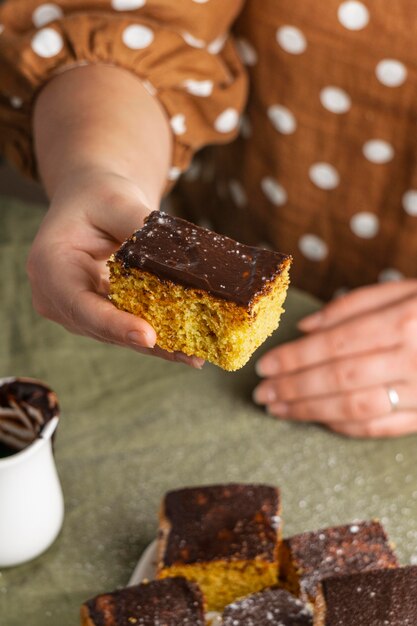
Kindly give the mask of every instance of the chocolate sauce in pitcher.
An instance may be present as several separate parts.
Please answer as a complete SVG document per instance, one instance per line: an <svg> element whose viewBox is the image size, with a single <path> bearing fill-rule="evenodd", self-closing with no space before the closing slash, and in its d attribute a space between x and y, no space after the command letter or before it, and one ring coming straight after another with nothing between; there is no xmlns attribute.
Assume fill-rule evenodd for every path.
<svg viewBox="0 0 417 626"><path fill-rule="evenodd" d="M32 444L39 436L45 424L60 413L56 394L46 386L34 380L22 378L0 380L0 459L11 456L23 450Z"/></svg>

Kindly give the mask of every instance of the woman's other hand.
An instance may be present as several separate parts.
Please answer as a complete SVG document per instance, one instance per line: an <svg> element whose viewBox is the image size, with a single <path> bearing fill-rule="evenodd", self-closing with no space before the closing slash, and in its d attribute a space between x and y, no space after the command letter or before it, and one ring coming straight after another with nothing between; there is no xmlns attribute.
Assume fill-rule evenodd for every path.
<svg viewBox="0 0 417 626"><path fill-rule="evenodd" d="M355 437L388 437L417 432L417 280L405 280L398 282L360 288L328 304L320 312L302 320L298 327L306 334L301 338L275 348L262 357L257 364L257 372L263 379L254 392L255 402L265 405L270 414L283 419L319 422L336 432Z"/></svg>

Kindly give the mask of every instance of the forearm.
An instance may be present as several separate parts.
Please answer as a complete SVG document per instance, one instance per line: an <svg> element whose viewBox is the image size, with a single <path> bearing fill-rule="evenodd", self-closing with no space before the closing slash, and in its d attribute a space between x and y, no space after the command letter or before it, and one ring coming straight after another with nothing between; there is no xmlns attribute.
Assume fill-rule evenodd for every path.
<svg viewBox="0 0 417 626"><path fill-rule="evenodd" d="M52 198L60 187L73 184L87 172L111 173L130 180L140 188L150 209L158 208L159 201L166 182L171 154L171 138L169 124L157 100L150 95L137 77L122 69L103 65L95 65L73 69L54 78L41 92L36 102L33 122L34 128L35 148L40 175L48 195Z"/></svg>

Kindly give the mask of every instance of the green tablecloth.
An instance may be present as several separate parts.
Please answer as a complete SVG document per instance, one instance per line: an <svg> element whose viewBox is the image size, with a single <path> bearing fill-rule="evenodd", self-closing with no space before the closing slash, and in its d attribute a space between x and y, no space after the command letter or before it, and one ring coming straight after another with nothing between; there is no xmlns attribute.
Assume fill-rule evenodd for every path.
<svg viewBox="0 0 417 626"><path fill-rule="evenodd" d="M183 485L230 481L264 481L282 486L285 534L376 516L382 519L404 563L417 562L417 437L383 441L355 441L336 436L319 427L274 421L251 403L250 394L256 380L252 362L238 373L230 374L210 366L194 371L71 335L33 313L24 266L27 249L44 209L4 200L0 204L0 375L29 375L45 380L56 390L60 398L63 413L57 436L56 459L65 495L66 515L63 530L53 547L34 562L0 572L0 626L77 626L79 605L90 596L126 584L142 550L155 537L157 509L164 491ZM296 320L317 308L317 301L292 289L287 300L287 311L278 334L269 345L296 336Z"/></svg>

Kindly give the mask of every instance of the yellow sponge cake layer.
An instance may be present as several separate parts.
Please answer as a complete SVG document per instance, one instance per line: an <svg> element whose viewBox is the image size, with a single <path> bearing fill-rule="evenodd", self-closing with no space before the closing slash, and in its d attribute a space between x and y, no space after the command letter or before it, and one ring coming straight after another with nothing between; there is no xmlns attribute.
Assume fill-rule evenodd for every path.
<svg viewBox="0 0 417 626"><path fill-rule="evenodd" d="M289 281L290 256L246 246L191 224L183 220L154 212L148 218L144 227L133 235L110 260L110 298L117 307L145 319L152 325L157 334L157 345L168 351L177 351L201 357L229 371L238 369L246 363L252 354L278 326Z"/></svg>
<svg viewBox="0 0 417 626"><path fill-rule="evenodd" d="M257 484L225 484L181 489L167 493L161 509L159 532L158 559L158 578L181 576L199 584L206 600L208 609L218 611L236 599L274 584L278 582L278 554L281 538L280 499L278 490L272 486Z"/></svg>
<svg viewBox="0 0 417 626"><path fill-rule="evenodd" d="M181 576L198 584L202 591L209 611L222 611L224 607L237 599L256 591L260 591L277 583L277 564L254 560L253 562L239 561L227 563L221 561L208 564L173 566L163 569L158 576L160 579Z"/></svg>

